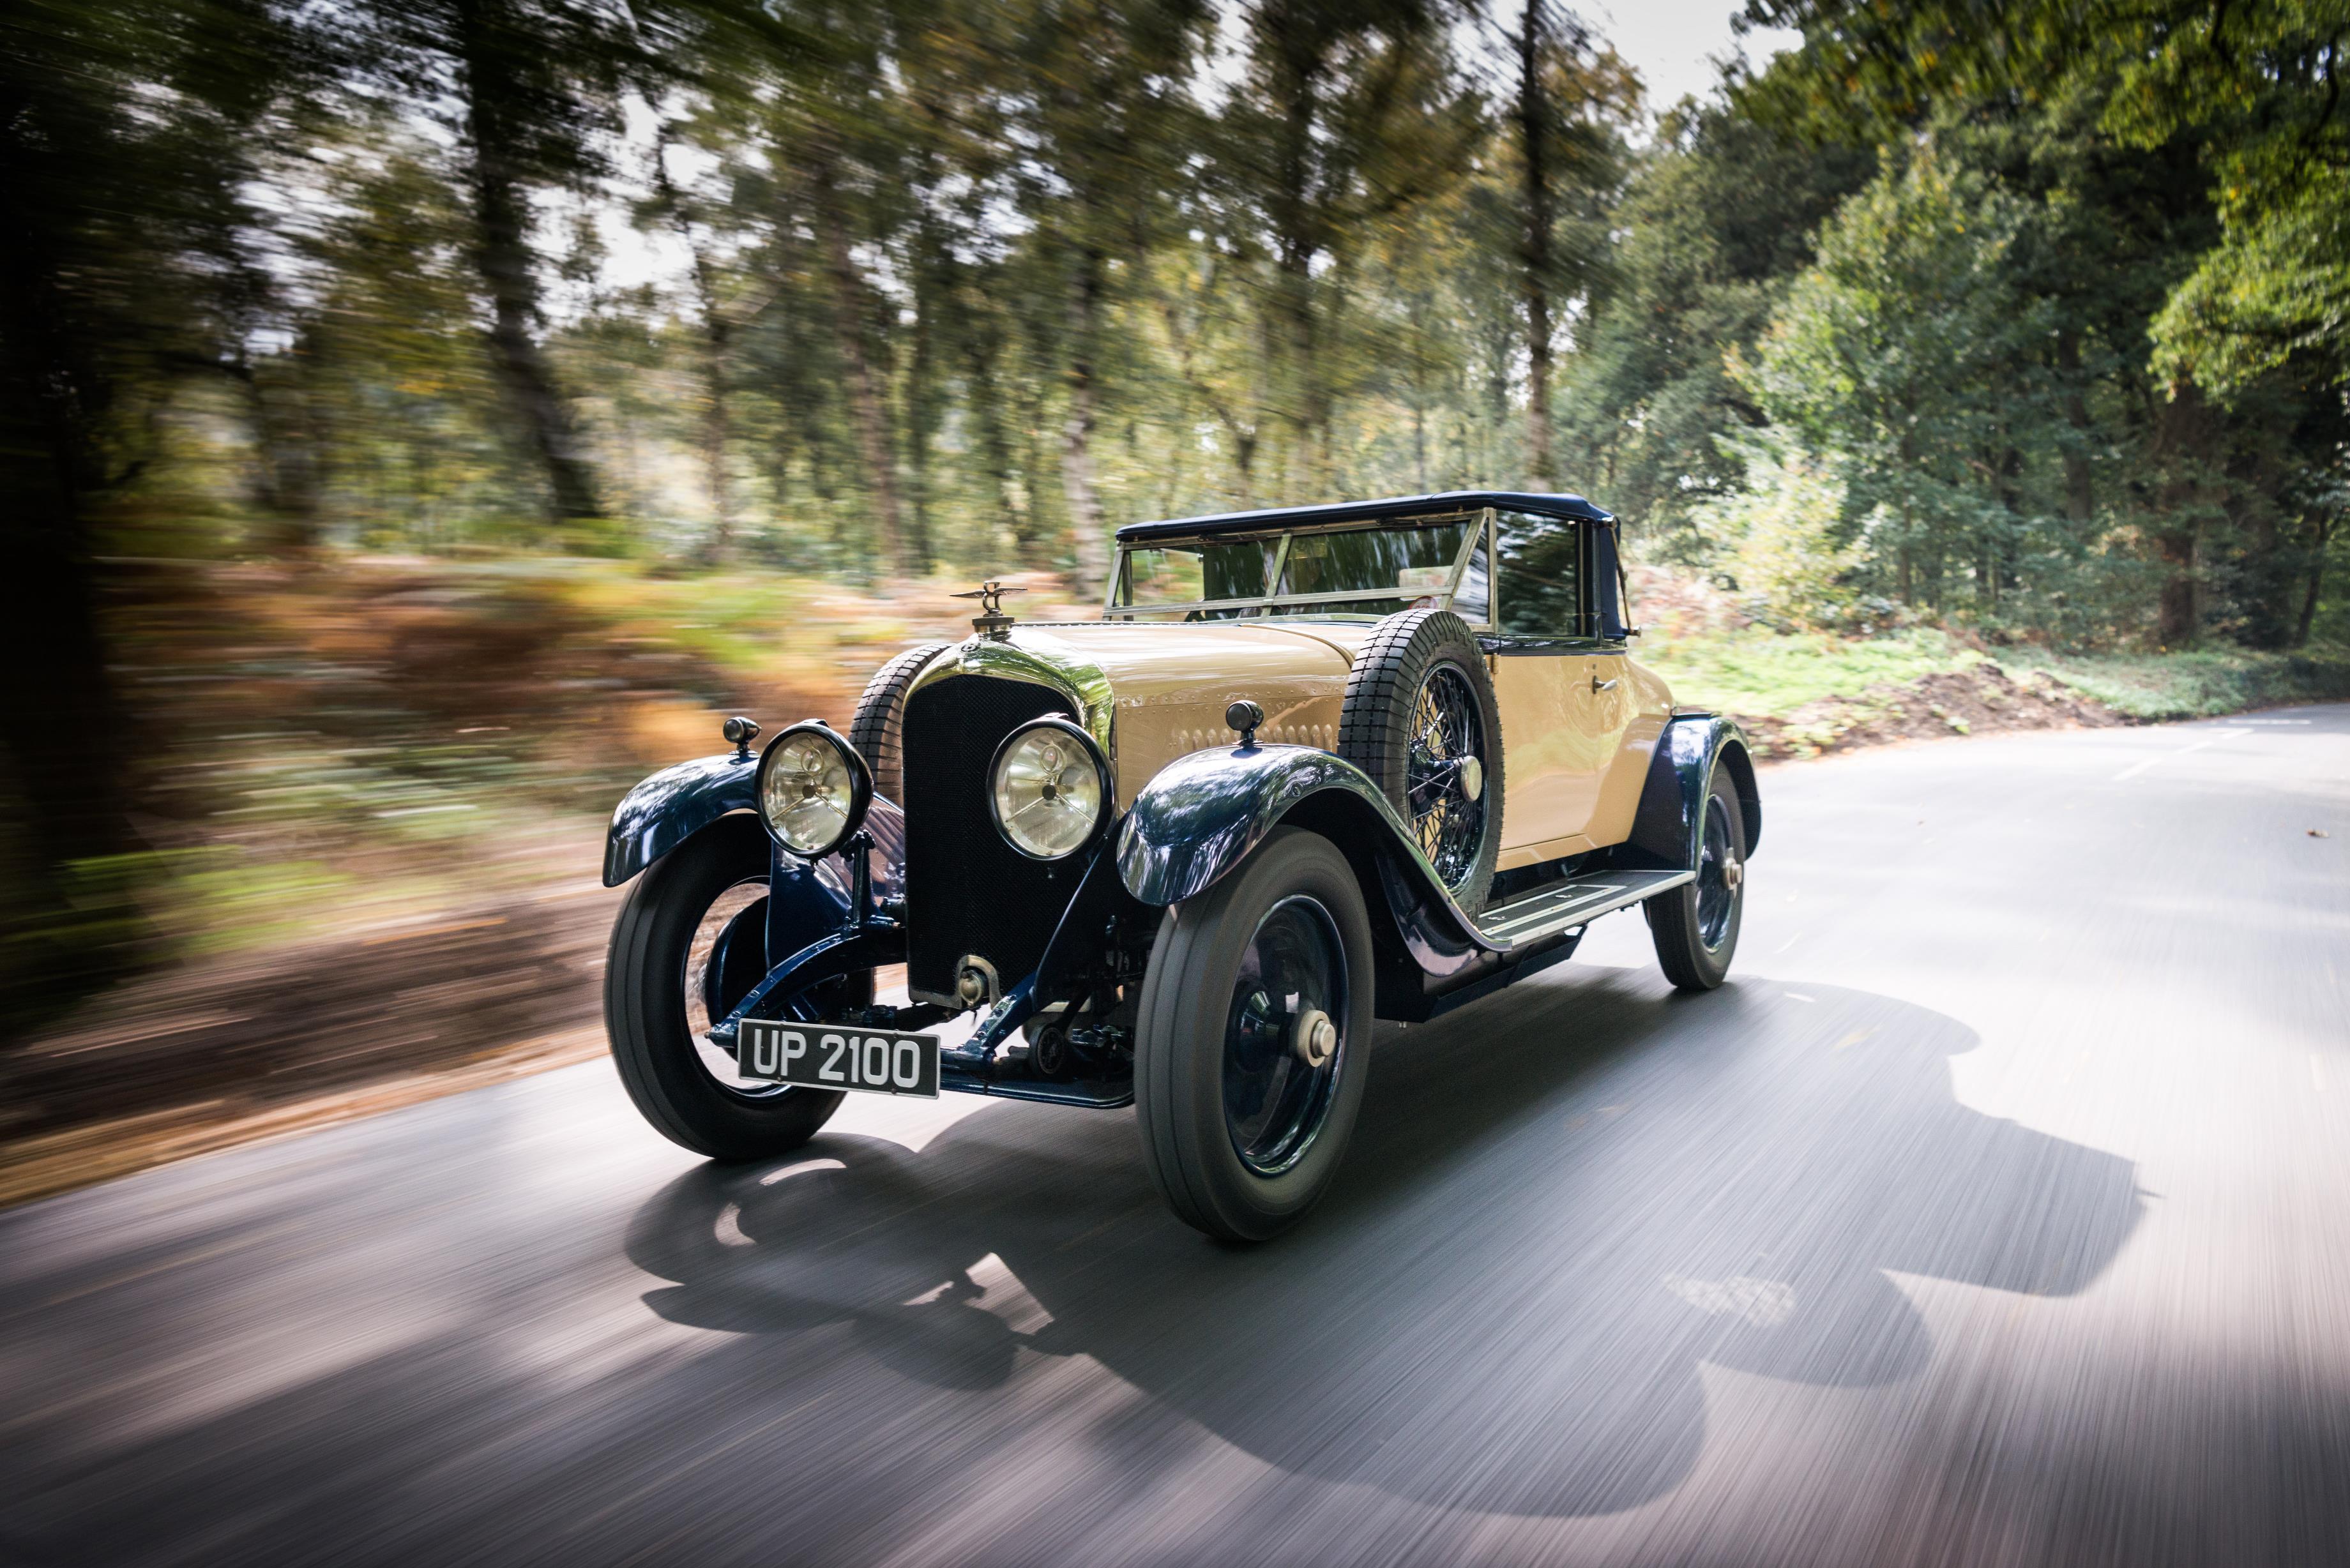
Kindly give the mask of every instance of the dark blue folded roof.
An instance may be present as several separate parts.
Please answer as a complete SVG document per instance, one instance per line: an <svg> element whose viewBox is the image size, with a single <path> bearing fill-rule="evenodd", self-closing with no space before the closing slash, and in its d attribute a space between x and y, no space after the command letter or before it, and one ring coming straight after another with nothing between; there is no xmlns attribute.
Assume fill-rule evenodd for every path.
<svg viewBox="0 0 2350 1568"><path fill-rule="evenodd" d="M1251 531L1295 525L1395 518L1427 513L1492 507L1549 516L1602 522L1613 521L1612 515L1577 494L1461 491L1441 493L1267 509L1133 524L1119 528L1117 537L1122 542Z"/></svg>

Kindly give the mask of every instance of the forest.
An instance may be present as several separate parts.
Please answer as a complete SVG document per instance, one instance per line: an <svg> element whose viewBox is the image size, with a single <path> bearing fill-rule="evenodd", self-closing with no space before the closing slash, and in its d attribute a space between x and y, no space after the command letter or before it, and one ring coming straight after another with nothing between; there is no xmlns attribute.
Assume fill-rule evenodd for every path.
<svg viewBox="0 0 2350 1568"><path fill-rule="evenodd" d="M867 594L886 623L891 584L1034 571L1097 598L1118 524L1234 507L1476 486L1579 492L1620 515L1631 554L1780 632L1856 639L1933 628L1984 647L2119 652L2327 648L2350 634L2350 111L2343 105L2344 0L1747 0L1746 26L1800 30L1802 45L1662 104L1590 21L1546 0L16 0L0 21L0 633L9 670L0 708L0 970L16 1015L85 992L154 946L152 877L213 865L252 712L282 701L250 594L362 558L447 561L529 582L534 564L577 562L667 606L729 606L730 583L805 581ZM403 723L329 694L301 732L348 778L357 745L411 746ZM271 774L236 810L331 815L333 791ZM542 649L521 611L467 659L521 667ZM475 752L416 746L377 774L438 765L490 767ZM255 699L222 708L230 658Z"/></svg>

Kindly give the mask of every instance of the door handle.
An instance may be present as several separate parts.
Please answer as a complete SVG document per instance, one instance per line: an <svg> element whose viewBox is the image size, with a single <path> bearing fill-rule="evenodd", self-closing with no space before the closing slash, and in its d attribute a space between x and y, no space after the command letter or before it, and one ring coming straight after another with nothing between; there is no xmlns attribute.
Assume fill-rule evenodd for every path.
<svg viewBox="0 0 2350 1568"><path fill-rule="evenodd" d="M1591 681L1591 690L1595 694L1603 693L1614 689L1618 683L1617 680L1612 679L1602 681L1595 673Z"/></svg>

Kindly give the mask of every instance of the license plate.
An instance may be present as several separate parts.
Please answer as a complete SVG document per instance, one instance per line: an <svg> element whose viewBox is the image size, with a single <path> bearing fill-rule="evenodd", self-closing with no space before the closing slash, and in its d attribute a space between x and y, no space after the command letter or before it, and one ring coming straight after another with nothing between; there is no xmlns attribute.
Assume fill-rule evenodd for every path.
<svg viewBox="0 0 2350 1568"><path fill-rule="evenodd" d="M926 1097L940 1096L941 1044L936 1034L878 1032L853 1026L743 1020L738 1027L737 1068L744 1077L799 1086Z"/></svg>

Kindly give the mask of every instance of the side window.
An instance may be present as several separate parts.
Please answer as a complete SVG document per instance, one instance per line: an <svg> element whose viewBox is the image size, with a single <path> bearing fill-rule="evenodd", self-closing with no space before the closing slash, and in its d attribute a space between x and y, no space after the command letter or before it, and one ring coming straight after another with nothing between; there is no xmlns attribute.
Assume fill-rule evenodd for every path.
<svg viewBox="0 0 2350 1568"><path fill-rule="evenodd" d="M1525 636L1571 638L1589 635L1584 604L1584 525L1574 521L1504 512L1498 517L1501 545L1500 625L1504 633Z"/></svg>

